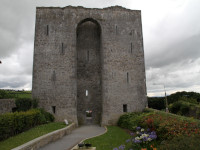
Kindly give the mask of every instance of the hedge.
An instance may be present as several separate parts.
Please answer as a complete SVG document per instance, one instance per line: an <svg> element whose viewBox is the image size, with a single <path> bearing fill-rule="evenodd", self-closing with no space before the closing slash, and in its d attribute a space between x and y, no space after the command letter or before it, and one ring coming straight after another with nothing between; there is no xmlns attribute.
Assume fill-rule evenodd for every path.
<svg viewBox="0 0 200 150"><path fill-rule="evenodd" d="M31 128L37 125L43 124L54 120L54 117L50 114L42 110L38 109L33 109L26 112L20 112L8 113L0 115L0 140L3 140L11 136L15 135Z"/></svg>
<svg viewBox="0 0 200 150"><path fill-rule="evenodd" d="M183 101L178 101L169 105L169 111L172 113L181 115L186 116L193 117L199 119L200 119L200 105L198 105L191 103Z"/></svg>
<svg viewBox="0 0 200 150"><path fill-rule="evenodd" d="M166 113L161 111L149 109L146 109L147 111L139 113L128 113L121 116L118 122L118 124L120 127L128 129L134 131L134 130L136 126L140 126L144 128L149 128L156 131L159 136L158 137L163 140L169 139L174 137L178 135L186 135L190 134L191 135L200 134L200 122L199 120L186 117L169 113Z"/></svg>

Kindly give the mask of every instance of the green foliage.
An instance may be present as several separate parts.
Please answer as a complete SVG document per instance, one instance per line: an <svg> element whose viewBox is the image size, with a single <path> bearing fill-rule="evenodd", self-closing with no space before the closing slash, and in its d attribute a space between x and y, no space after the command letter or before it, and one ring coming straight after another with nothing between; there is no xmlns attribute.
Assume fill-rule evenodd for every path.
<svg viewBox="0 0 200 150"><path fill-rule="evenodd" d="M169 109L171 113L182 115L186 116L190 116L195 118L199 118L200 116L199 111L200 113L200 106L195 104L183 101L178 101L174 103L169 105Z"/></svg>
<svg viewBox="0 0 200 150"><path fill-rule="evenodd" d="M15 98L15 95L11 94L7 91L5 90L1 90L0 88L0 99L6 99L11 98Z"/></svg>
<svg viewBox="0 0 200 150"><path fill-rule="evenodd" d="M39 108L41 109L39 109L44 116L46 121L48 122L52 122L56 119L54 117L51 113L44 111L46 110Z"/></svg>
<svg viewBox="0 0 200 150"><path fill-rule="evenodd" d="M191 136L180 136L176 137L171 140L166 141L162 142L162 143L159 147L158 146L159 150L196 150L200 149L200 142L199 144L200 139L200 135L195 135Z"/></svg>
<svg viewBox="0 0 200 150"><path fill-rule="evenodd" d="M151 109L147 109L152 111L148 112L136 113L132 113L126 114L121 116L118 123L119 126L134 131L133 127L138 126L140 126L144 128L149 128L152 130L156 131L156 132L158 136L158 140L162 141L163 140L167 140L180 135L189 135L187 134L193 135L200 134L200 121L186 117L172 114L163 112L161 111L155 111Z"/></svg>
<svg viewBox="0 0 200 150"><path fill-rule="evenodd" d="M15 136L13 136L5 140L1 141L0 142L0 150L10 150L14 148L30 141L36 138L53 131L66 127L66 124L63 122L55 122L51 123L40 125L30 129L31 130L26 131Z"/></svg>
<svg viewBox="0 0 200 150"><path fill-rule="evenodd" d="M26 111L30 109L32 104L32 100L29 98L19 98L15 100L16 108L17 106L17 111Z"/></svg>
<svg viewBox="0 0 200 150"><path fill-rule="evenodd" d="M48 117L51 115L46 113L38 109L33 109L26 112L22 112L8 113L1 115L0 116L0 140L2 140L14 135L15 135L24 131L37 125L43 124L49 122L50 120L51 122L53 117Z"/></svg>
<svg viewBox="0 0 200 150"><path fill-rule="evenodd" d="M200 93L192 92L188 92L182 91L184 92L177 92L168 96L167 95L168 104L170 104L174 103L178 101L183 101L195 104L198 104L198 100L200 100ZM151 109L152 108L156 109L161 110L165 108L165 97L148 97L148 105Z"/></svg>
<svg viewBox="0 0 200 150"><path fill-rule="evenodd" d="M123 128L129 129L130 130L134 130L137 126L141 119L145 116L152 113L147 112L142 113L138 112L135 112L133 113L127 113L123 115L119 118L118 123L117 122L118 126L119 126Z"/></svg>
<svg viewBox="0 0 200 150"><path fill-rule="evenodd" d="M38 100L37 99L25 98L17 98L15 101L16 107L16 111L26 111L32 108L37 108L38 106Z"/></svg>
<svg viewBox="0 0 200 150"><path fill-rule="evenodd" d="M184 96L182 97L181 97L177 100L179 101L183 101L188 102L194 104L198 104L197 99L193 98L189 98Z"/></svg>
<svg viewBox="0 0 200 150"><path fill-rule="evenodd" d="M151 108L160 110L165 109L165 101L164 97L148 97L148 106Z"/></svg>
<svg viewBox="0 0 200 150"><path fill-rule="evenodd" d="M174 102L174 103L169 105L169 111L172 113L177 114L180 110L182 103L181 101L176 101L178 102Z"/></svg>
<svg viewBox="0 0 200 150"><path fill-rule="evenodd" d="M19 91L5 90L0 89L0 99L4 99L15 98L15 99L18 98L31 98L31 91Z"/></svg>
<svg viewBox="0 0 200 150"><path fill-rule="evenodd" d="M38 106L38 101L39 103L38 99L34 98L34 100L33 98L31 102L32 108L37 108Z"/></svg>
<svg viewBox="0 0 200 150"><path fill-rule="evenodd" d="M177 92L173 94L172 94L169 96L167 96L168 102L170 104L182 99L183 99L183 97L187 98L188 99L195 99L197 102L197 99L200 99L200 93L192 92L188 92L185 91L181 92Z"/></svg>

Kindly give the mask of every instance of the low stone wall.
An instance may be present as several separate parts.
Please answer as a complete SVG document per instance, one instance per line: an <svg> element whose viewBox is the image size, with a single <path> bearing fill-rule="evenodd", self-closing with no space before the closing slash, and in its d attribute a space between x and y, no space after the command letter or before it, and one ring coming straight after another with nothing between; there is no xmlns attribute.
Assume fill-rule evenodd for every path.
<svg viewBox="0 0 200 150"><path fill-rule="evenodd" d="M72 130L77 126L75 125L77 124L73 123L72 124L66 127L55 131L42 136L37 138L22 145L11 150L36 150L44 146L45 145L55 141L61 138L66 135L70 134Z"/></svg>
<svg viewBox="0 0 200 150"><path fill-rule="evenodd" d="M13 99L0 99L0 114L7 113L8 112L12 112L12 108L16 107L15 102L15 100Z"/></svg>

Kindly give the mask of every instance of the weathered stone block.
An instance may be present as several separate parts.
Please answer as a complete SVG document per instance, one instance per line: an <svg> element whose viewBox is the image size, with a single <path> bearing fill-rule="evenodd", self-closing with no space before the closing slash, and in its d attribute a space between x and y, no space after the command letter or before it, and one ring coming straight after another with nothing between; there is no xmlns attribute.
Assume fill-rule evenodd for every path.
<svg viewBox="0 0 200 150"><path fill-rule="evenodd" d="M147 102L146 93L144 55L142 34L141 11L137 10L132 10L117 6L100 9L94 9L68 6L63 8L53 7L37 7L36 12L35 43L34 48L33 83L32 93L33 97L40 100L39 105L49 112L53 113L57 120L61 120L66 119L73 122L81 124L100 124L104 125L111 124L115 124L120 116L125 112L142 111L145 107ZM86 111L92 112L92 119L87 119L86 115Z"/></svg>

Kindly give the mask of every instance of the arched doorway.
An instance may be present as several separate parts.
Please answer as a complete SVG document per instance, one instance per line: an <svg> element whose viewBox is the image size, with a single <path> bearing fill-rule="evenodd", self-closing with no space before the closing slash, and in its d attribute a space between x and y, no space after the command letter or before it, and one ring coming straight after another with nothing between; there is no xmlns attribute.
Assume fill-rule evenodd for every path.
<svg viewBox="0 0 200 150"><path fill-rule="evenodd" d="M89 18L80 22L77 27L77 37L76 41L77 57L77 114L79 125L84 124L100 124L101 119L102 107L102 100L101 77L101 30L100 26L97 21L94 20L90 18Z"/></svg>

